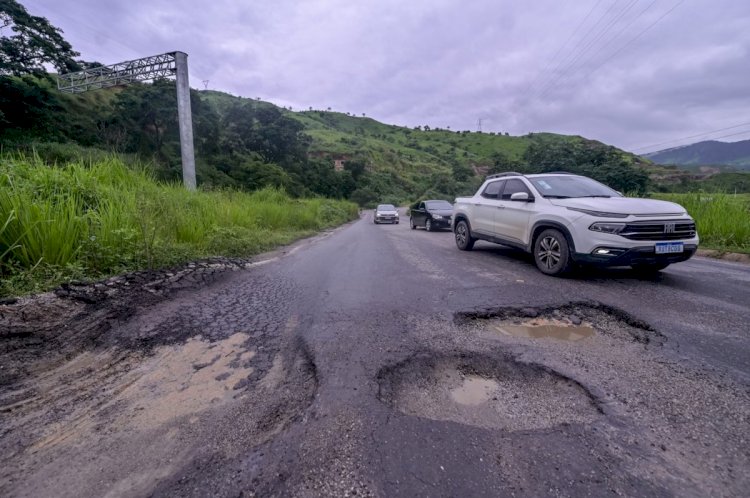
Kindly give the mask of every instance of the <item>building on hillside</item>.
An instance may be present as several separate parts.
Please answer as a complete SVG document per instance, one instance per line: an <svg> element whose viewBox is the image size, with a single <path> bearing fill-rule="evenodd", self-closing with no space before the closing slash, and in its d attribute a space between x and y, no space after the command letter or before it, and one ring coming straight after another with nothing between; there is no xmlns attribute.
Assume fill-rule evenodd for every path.
<svg viewBox="0 0 750 498"><path fill-rule="evenodd" d="M343 159L334 159L334 167L335 171L342 171L344 170L344 166L345 160Z"/></svg>

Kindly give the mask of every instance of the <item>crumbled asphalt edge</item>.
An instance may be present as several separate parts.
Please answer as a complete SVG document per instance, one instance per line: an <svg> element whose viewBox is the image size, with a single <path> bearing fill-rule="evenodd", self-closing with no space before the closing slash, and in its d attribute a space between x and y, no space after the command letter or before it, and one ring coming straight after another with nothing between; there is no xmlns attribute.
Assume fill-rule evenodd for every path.
<svg viewBox="0 0 750 498"><path fill-rule="evenodd" d="M627 325L626 330L635 342L640 343L645 346L654 345L662 346L667 340L665 336L647 323L618 308L594 301L572 301L564 304L541 307L520 307L508 306L481 308L469 311L458 312L454 314L454 323L459 326L469 325L483 320L494 319L504 320L541 318L558 319L562 318L577 317L583 320L588 320L595 324L599 321L598 313L603 313Z"/></svg>
<svg viewBox="0 0 750 498"><path fill-rule="evenodd" d="M7 299L0 303L0 353L5 365L12 365L17 368L0 368L0 386L10 384L27 374L26 365L43 356L48 360L54 355L66 359L81 351L95 347L100 344L103 337L114 325L128 320L136 310L155 305L181 291L198 289L216 282L230 272L250 268L252 260L223 258L211 258L187 263L166 269L137 271L95 282L73 282L62 285L52 292L27 297ZM160 343L152 339L142 341L140 347L149 351ZM51 314L41 315L33 311L43 303L43 307L53 310ZM170 337L167 342L174 343L185 339L191 333L187 332L178 336Z"/></svg>
<svg viewBox="0 0 750 498"><path fill-rule="evenodd" d="M391 408L395 408L394 402L401 383L412 382L417 378L430 376L428 374L446 363L454 363L457 370L463 374L474 375L486 378L509 378L508 374L534 377L543 374L547 374L561 381L571 383L582 391L599 414L608 414L608 405L601 393L594 392L578 380L540 364L518 360L516 355L502 351L496 351L491 354L470 352L448 353L423 350L415 353L404 359L381 368L376 377L378 384L377 398Z"/></svg>

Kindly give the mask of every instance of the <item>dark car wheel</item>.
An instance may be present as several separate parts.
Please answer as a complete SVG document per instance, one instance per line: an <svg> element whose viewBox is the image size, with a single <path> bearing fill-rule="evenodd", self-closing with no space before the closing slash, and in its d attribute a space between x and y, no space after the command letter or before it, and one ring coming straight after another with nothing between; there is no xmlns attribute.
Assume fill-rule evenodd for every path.
<svg viewBox="0 0 750 498"><path fill-rule="evenodd" d="M411 229L416 229L416 225L411 217L410 218L410 225Z"/></svg>
<svg viewBox="0 0 750 498"><path fill-rule="evenodd" d="M565 237L561 232L555 229L547 229L540 234L535 241L534 248L534 260L539 270L548 275L557 276L562 275L570 271L572 267L572 261L569 246Z"/></svg>
<svg viewBox="0 0 750 498"><path fill-rule="evenodd" d="M459 249L464 251L468 251L472 249L476 240L471 235L469 227L467 221L461 220L456 224L455 231L455 236L456 244Z"/></svg>
<svg viewBox="0 0 750 498"><path fill-rule="evenodd" d="M658 262L660 263L645 263L633 264L632 267L636 272L647 274L650 273L656 273L668 267L670 263Z"/></svg>
<svg viewBox="0 0 750 498"><path fill-rule="evenodd" d="M432 221L428 218L425 223L425 228L428 232L431 231L432 231Z"/></svg>

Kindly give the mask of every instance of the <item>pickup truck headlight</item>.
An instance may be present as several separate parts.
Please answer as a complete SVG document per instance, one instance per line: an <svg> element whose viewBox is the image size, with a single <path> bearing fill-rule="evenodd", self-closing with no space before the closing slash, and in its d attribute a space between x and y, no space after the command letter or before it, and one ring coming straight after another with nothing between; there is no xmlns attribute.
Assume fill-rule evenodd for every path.
<svg viewBox="0 0 750 498"><path fill-rule="evenodd" d="M623 230L626 225L622 223L598 222L592 224L589 228L589 230L605 233L614 234L618 234Z"/></svg>

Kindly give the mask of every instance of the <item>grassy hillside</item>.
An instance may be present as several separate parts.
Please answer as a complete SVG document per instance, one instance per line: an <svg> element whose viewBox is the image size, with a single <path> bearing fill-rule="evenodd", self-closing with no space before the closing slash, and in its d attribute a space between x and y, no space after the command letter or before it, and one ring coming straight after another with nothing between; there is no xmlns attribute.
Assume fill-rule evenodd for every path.
<svg viewBox="0 0 750 498"><path fill-rule="evenodd" d="M564 170L589 175L622 191L643 193L648 187L648 175L659 175L675 184L691 176L660 166L606 144L576 136L536 133L518 137L498 134L417 127L413 129L385 124L367 117L320 110L292 111L259 100L233 96L220 91L191 91L198 184L208 188L231 188L251 191L268 186L282 188L296 197L321 196L349 199L366 207L383 201L401 204L428 197L448 199L473 192L488 173L511 170L530 172ZM30 77L2 79L3 88L19 98L0 98L0 116L4 116L7 125L0 134L0 148L34 151L50 163L75 160L75 147L85 147L87 157L97 159L97 150L127 154L127 162L151 162L159 179L177 181L180 177L179 133L177 129L174 81L161 81L76 95L59 94L50 79ZM344 163L344 171L334 171L334 162ZM38 119L26 118L36 113Z"/></svg>
<svg viewBox="0 0 750 498"><path fill-rule="evenodd" d="M305 132L312 138L311 152L321 154L344 157L364 156L372 160L372 165L375 169L386 168L390 165L402 165L409 169L420 169L419 165L450 167L454 163L480 168L480 175L495 165L499 158L514 161L521 161L530 144L543 140L554 140L572 143L600 143L579 137L547 133L536 133L523 136L511 136L493 133L486 133L440 129L415 129L385 124L368 117L362 117L331 111L316 110L294 111L283 110L286 114L303 124ZM251 101L260 106L273 106L269 103L236 97L218 91L201 91L201 95L220 113L226 112L235 101ZM650 164L631 153L619 151L629 163L648 168Z"/></svg>

